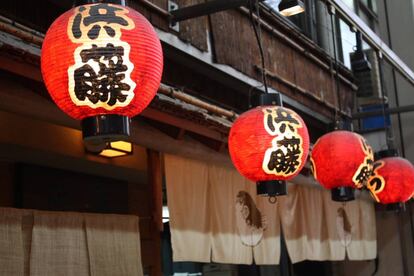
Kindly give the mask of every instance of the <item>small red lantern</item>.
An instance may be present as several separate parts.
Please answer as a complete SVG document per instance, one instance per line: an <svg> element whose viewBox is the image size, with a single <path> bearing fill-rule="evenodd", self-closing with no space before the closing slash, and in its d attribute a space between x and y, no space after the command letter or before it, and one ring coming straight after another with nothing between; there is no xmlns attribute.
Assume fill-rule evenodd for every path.
<svg viewBox="0 0 414 276"><path fill-rule="evenodd" d="M235 121L231 129L229 137L229 149L231 158L238 171L245 177L253 181L258 182L258 194L277 195L286 194L286 187L284 186L278 190L278 185L274 185L294 177L298 174L305 164L307 159L309 147L309 137L306 125L299 115L293 111L287 108L279 106L259 106L244 113ZM272 193L261 191L260 185L264 183L267 188L269 183L274 189Z"/></svg>
<svg viewBox="0 0 414 276"><path fill-rule="evenodd" d="M354 199L354 188L361 188L366 182L371 174L374 159L372 150L363 137L350 131L338 130L327 134L318 139L313 148L310 159L312 171L315 178L324 188L332 190L332 199L336 201L346 201Z"/></svg>
<svg viewBox="0 0 414 276"><path fill-rule="evenodd" d="M368 179L367 187L370 191L372 196L378 203L385 204L403 203L409 200L412 196L414 192L414 167L408 160L398 157L388 157L379 160L374 163L374 170L372 176Z"/></svg>
<svg viewBox="0 0 414 276"><path fill-rule="evenodd" d="M42 48L41 63L42 75L47 88L52 98L59 107L70 116L82 121L85 137L103 134L129 135L129 118L138 114L146 108L155 95L160 83L163 65L163 56L160 42L152 26L142 15L130 8L114 4L99 3L79 6L68 11L55 20L47 32Z"/></svg>

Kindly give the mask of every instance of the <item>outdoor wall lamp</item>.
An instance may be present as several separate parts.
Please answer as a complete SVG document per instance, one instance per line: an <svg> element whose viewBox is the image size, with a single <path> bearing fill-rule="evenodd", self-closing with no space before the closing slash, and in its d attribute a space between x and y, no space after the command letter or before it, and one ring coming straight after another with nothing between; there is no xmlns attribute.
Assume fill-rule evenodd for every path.
<svg viewBox="0 0 414 276"><path fill-rule="evenodd" d="M305 6L303 2L299 0L283 0L279 5L279 13L286 17L292 16L303 12L305 11Z"/></svg>
<svg viewBox="0 0 414 276"><path fill-rule="evenodd" d="M120 140L116 141L101 143L92 143L89 141L84 141L84 145L87 152L92 154L97 155L102 157L111 158L119 157L133 154L133 145L131 142Z"/></svg>
<svg viewBox="0 0 414 276"><path fill-rule="evenodd" d="M106 147L98 154L101 156L109 158L119 157L123 156L130 155L133 153L133 147L132 143L125 141L114 141L116 142L112 142L106 143Z"/></svg>

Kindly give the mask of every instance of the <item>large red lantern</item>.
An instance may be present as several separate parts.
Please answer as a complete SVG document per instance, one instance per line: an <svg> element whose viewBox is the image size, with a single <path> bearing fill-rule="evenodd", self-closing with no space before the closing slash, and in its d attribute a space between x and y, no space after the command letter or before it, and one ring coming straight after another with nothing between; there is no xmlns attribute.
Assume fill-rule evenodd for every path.
<svg viewBox="0 0 414 276"><path fill-rule="evenodd" d="M349 131L338 130L329 133L319 138L315 144L311 153L311 166L313 174L316 180L327 189L332 190L332 199L336 201L346 201L354 199L354 188L362 188L368 179L372 171L373 161L373 151L362 136Z"/></svg>
<svg viewBox="0 0 414 276"><path fill-rule="evenodd" d="M306 125L300 116L293 111L287 108L279 106L259 106L244 113L235 121L231 129L229 137L229 149L232 161L235 166L240 173L247 178L258 183L258 194L277 195L286 194L286 188L282 183L296 176L304 166L307 159L309 147L309 137ZM260 189L262 184L266 186L272 185L274 191L269 193ZM280 189L278 184L282 184Z"/></svg>
<svg viewBox="0 0 414 276"><path fill-rule="evenodd" d="M163 56L160 42L152 26L142 15L130 8L114 4L99 3L79 6L68 11L55 20L47 32L42 48L41 63L42 75L47 88L52 98L59 107L70 116L76 119L83 120L84 136L91 136L103 134L129 134L129 118L138 114L146 108L155 95L160 83L163 65Z"/></svg>
<svg viewBox="0 0 414 276"><path fill-rule="evenodd" d="M409 200L413 196L414 190L414 167L408 160L398 157L389 157L378 160L374 164L374 168L372 176L368 179L367 187L370 191L372 196L378 203L385 204L394 204L403 203Z"/></svg>

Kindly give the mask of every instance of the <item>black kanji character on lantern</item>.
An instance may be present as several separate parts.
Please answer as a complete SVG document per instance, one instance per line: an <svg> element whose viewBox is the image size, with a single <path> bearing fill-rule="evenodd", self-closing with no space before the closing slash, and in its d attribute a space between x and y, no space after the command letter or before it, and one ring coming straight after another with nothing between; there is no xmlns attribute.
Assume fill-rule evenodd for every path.
<svg viewBox="0 0 414 276"><path fill-rule="evenodd" d="M110 25L115 24L123 26L128 26L128 22L124 18L117 15L115 11L120 11L124 9L104 4L98 4L90 7L89 10L89 16L83 18L83 25L87 27L90 25L93 25L87 34L90 39L96 39L99 35L101 30L101 26L95 23L102 23L107 24L103 28L109 36L114 37L117 31ZM85 7L80 7L79 12L75 17L73 21L72 29L72 33L75 38L80 38L82 35L81 25L82 23L82 16L81 12L85 10Z"/></svg>
<svg viewBox="0 0 414 276"><path fill-rule="evenodd" d="M117 101L121 102L125 102L127 95L122 94L122 91L128 91L131 86L121 81L125 79L125 73L128 68L123 63L124 48L120 46L116 47L112 44L107 44L107 47L98 47L94 44L91 49L82 50L80 53L81 58L84 65L74 71L75 86L74 91L78 100L83 101L87 98L93 103L105 102L110 106L116 105ZM90 64L86 64L91 60L99 65L99 70L97 73Z"/></svg>
<svg viewBox="0 0 414 276"><path fill-rule="evenodd" d="M276 130L276 126L280 127L279 128L280 133L285 133L285 132L288 127L291 132L295 132L295 127L299 126L301 124L300 123L297 119L293 117L291 113L282 108L279 108L275 110L276 114L276 116L272 116L272 110L267 110L268 112L266 120L268 128L273 132Z"/></svg>
<svg viewBox="0 0 414 276"><path fill-rule="evenodd" d="M371 191L374 193L381 191L383 187L384 183L379 177L374 177L369 181L368 185Z"/></svg>
<svg viewBox="0 0 414 276"><path fill-rule="evenodd" d="M355 178L356 183L360 186L361 186L366 183L366 182L370 176L372 172L373 171L369 169L368 165L364 165L359 171L359 172Z"/></svg>
<svg viewBox="0 0 414 276"><path fill-rule="evenodd" d="M267 166L270 171L275 170L279 173L289 174L295 172L300 164L300 139L295 137L290 138L284 137L284 139L277 142L278 144L278 149L277 149L271 153L270 159ZM282 151L285 150L286 154Z"/></svg>

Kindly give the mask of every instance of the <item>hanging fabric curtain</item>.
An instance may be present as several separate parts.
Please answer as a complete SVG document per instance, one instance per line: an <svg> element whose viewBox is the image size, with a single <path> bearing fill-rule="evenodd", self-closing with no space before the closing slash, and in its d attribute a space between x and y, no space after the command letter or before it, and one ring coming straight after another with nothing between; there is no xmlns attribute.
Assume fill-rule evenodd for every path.
<svg viewBox="0 0 414 276"><path fill-rule="evenodd" d="M287 196L279 198L278 204L270 204L266 198L256 196L255 186L240 176L234 168L214 165L171 155L165 155L166 180L174 261L187 261L244 264L278 264L280 256L280 229L283 229L289 255L293 263L305 260L344 260L346 255L352 260L363 260L374 259L376 255L375 214L372 201L359 199L345 205L331 201L329 192L323 190L315 184L315 188L302 182L310 182L306 177L295 177L296 184L289 184L289 192Z"/></svg>
<svg viewBox="0 0 414 276"><path fill-rule="evenodd" d="M87 248L87 243L85 231L83 227L83 217L77 213L42 212L38 211L34 211L34 221L32 235L30 262L30 276L53 275L58 275L64 271L68 275L88 275L89 271L89 266Z"/></svg>
<svg viewBox="0 0 414 276"><path fill-rule="evenodd" d="M289 255L293 263L299 262L305 260L323 261L328 260L333 261L344 260L346 255L351 260L368 260L375 259L377 251L376 244L376 237L375 212L373 203L371 199L361 198L344 204L332 201L329 192L321 189L303 185L290 185L289 188L288 196L281 198L279 206L279 213Z"/></svg>
<svg viewBox="0 0 414 276"><path fill-rule="evenodd" d="M173 249L173 257L174 261L210 262L211 258L211 241L210 237L211 233L210 220L211 214L211 210L207 201L208 187L208 168L206 163L170 155L165 155L165 172L166 176L168 204L170 217L175 219L170 219L171 241Z"/></svg>
<svg viewBox="0 0 414 276"><path fill-rule="evenodd" d="M345 248L341 246L339 239L335 235L336 229L334 215L332 216L329 208L325 208L324 195L321 189L306 187L302 185L289 185L287 197L280 198L279 210L279 214L288 252L293 264L305 260L344 260L345 256Z"/></svg>
<svg viewBox="0 0 414 276"><path fill-rule="evenodd" d="M0 208L0 275L12 275L21 276L25 275L25 247L23 243L22 223L23 213L19 210L4 208Z"/></svg>
<svg viewBox="0 0 414 276"><path fill-rule="evenodd" d="M5 208L0 208L0 275L25 275L34 276L39 275L46 276L51 275L97 276L114 275L143 275L141 262L140 243L138 224L138 218L134 216L93 214L60 212L50 212Z"/></svg>
<svg viewBox="0 0 414 276"><path fill-rule="evenodd" d="M195 261L240 264L252 264L254 259L256 264L278 264L280 253L280 229L276 205L269 205L266 199L256 196L255 185L244 178L232 167L221 167L197 161L170 155L165 155L165 164L168 202L170 217L171 235L174 261Z"/></svg>

